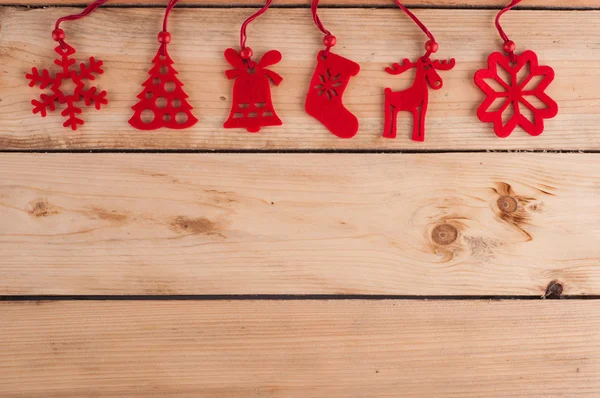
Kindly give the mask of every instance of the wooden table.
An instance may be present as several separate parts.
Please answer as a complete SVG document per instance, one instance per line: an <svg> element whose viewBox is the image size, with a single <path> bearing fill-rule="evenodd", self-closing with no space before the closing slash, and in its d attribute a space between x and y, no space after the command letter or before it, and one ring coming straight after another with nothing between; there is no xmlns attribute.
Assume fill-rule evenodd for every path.
<svg viewBox="0 0 600 398"><path fill-rule="evenodd" d="M389 63L421 53L425 38L418 28L388 0L347 0L324 3L320 15L339 40L335 51L361 64L362 71L346 89L345 104L359 116L361 128L355 139L339 140L306 114L302 107L321 41L305 0L281 0L249 28L249 44L258 55L276 47L284 60L273 68L285 78L282 86L272 89L274 104L285 125L255 134L221 129L231 103L231 82L225 79L223 50L238 44L239 25L262 1L231 4L231 0L185 0L172 14L170 51L200 123L189 130L141 132L126 124L155 52L165 0L113 0L86 19L63 25L81 61L92 55L103 60L106 72L96 83L110 94L105 110L84 109L85 126L75 132L63 128L59 111L43 119L31 113L30 101L39 94L23 77L33 66L48 67L55 56L50 32L57 17L76 12L81 0L0 0L0 309L0 397L399 397L600 396L600 0L530 0L504 17L503 24L520 49L535 49L543 63L553 66L558 77L548 90L561 109L538 138L518 130L508 139L499 139L474 114L483 96L473 83L473 74L501 44L492 22L501 0L413 0L408 4L438 37L440 58L457 58L456 69L444 73L445 89L431 92L425 143L410 141L411 118L401 113L396 140L382 139L383 87L409 87L412 75L392 77L382 71Z"/></svg>

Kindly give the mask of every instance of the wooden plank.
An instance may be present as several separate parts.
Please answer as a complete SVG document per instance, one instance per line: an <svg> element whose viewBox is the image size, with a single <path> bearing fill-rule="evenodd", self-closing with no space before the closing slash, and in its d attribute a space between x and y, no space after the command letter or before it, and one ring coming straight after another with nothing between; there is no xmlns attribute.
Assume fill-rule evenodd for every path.
<svg viewBox="0 0 600 398"><path fill-rule="evenodd" d="M33 66L42 67L52 64L54 43L50 37L52 22L69 10L1 8L2 39L0 45L0 99L0 149L92 148L293 149L549 149L600 149L600 137L597 127L600 123L600 52L591 38L600 36L600 11L569 12L561 11L517 11L504 18L505 26L522 49L535 48L542 62L555 67L557 78L548 91L561 107L558 117L548 122L545 133L539 137L531 137L519 130L507 139L497 139L489 124L480 123L474 112L484 97L472 81L474 72L485 65L487 55L501 47L493 24L494 10L415 10L436 34L441 45L440 58L457 57L458 63L454 70L444 73L445 85L443 90L432 92L427 122L427 141L423 144L410 141L411 118L406 115L399 116L399 138L392 140L383 138L383 88L390 85L397 89L410 86L412 75L391 77L382 71L385 66L406 56L415 56L422 51L424 36L398 9L325 9L321 17L338 37L339 53L360 63L363 69L346 90L345 103L360 117L361 129L355 139L343 140L335 137L304 112L303 104L322 36L314 26L308 9L279 9L270 11L250 28L249 42L257 55L275 47L282 51L285 60L273 68L285 78L283 85L272 90L277 110L285 126L265 129L258 134L221 129L222 124L229 113L232 83L223 74L228 67L222 55L224 49L237 44L240 23L249 15L249 9L176 9L171 22L174 39L170 50L200 122L192 129L181 131L141 132L126 124L157 47L156 39L163 13L161 9L102 8L90 18L65 25L69 40L80 52L80 59L93 55L105 61L106 73L96 82L109 92L110 105L100 112L90 109L84 110L85 126L75 133L62 127L62 118L57 111L45 119L31 113L31 100L39 95L39 89L29 88L23 75ZM132 20L146 23L131 25Z"/></svg>
<svg viewBox="0 0 600 398"><path fill-rule="evenodd" d="M427 7L431 6L454 7L501 7L507 4L506 0L410 0L404 4L409 7ZM600 0L527 0L525 4L528 7L552 7L579 8L600 7ZM32 6L45 6L49 5L58 6L80 5L87 4L86 0L0 0L0 4ZM177 6L192 6L197 5L201 6L214 5L260 5L264 4L264 0L212 0L208 2L199 0L181 0ZM366 6L383 5L391 6L394 2L381 0L320 0L320 6L335 5L362 5ZM156 6L165 4L164 0L111 0L110 5ZM311 2L307 0L277 0L274 5L307 5Z"/></svg>
<svg viewBox="0 0 600 398"><path fill-rule="evenodd" d="M600 301L537 301L488 302L364 301L100 302L0 303L0 358L0 396L57 397L73 396L184 397L417 397L596 397L600 395Z"/></svg>
<svg viewBox="0 0 600 398"><path fill-rule="evenodd" d="M349 294L450 295L543 295L548 284L555 279L564 285L564 295L600 294L600 248L598 242L600 219L600 157L593 154L565 154L486 153L480 154L385 155L285 154L6 154L0 155L0 294Z"/></svg>

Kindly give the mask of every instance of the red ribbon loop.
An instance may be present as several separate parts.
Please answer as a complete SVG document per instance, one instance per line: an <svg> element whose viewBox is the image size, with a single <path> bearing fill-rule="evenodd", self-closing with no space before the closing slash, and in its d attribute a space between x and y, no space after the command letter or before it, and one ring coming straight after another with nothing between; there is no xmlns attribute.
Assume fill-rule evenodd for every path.
<svg viewBox="0 0 600 398"><path fill-rule="evenodd" d="M434 36L420 20L407 8L402 4L401 4L399 0L395 0L395 1L399 8L401 8L419 27L422 31L426 34L430 41L436 43ZM431 54L432 53L428 50L424 56L425 59L428 59Z"/></svg>
<svg viewBox="0 0 600 398"><path fill-rule="evenodd" d="M108 1L109 0L97 0L87 6L81 13L62 17L57 20L55 24L55 31L58 31L60 28L60 24L65 21L77 20L86 16L93 12L96 9ZM64 39L57 40L63 49L66 49L66 45Z"/></svg>
<svg viewBox="0 0 600 398"><path fill-rule="evenodd" d="M246 47L247 36L246 31L249 24L261 15L267 11L273 0L267 0L264 6L259 10L246 19L243 23L240 30L240 50L244 50ZM246 60L251 68L254 64L251 59Z"/></svg>

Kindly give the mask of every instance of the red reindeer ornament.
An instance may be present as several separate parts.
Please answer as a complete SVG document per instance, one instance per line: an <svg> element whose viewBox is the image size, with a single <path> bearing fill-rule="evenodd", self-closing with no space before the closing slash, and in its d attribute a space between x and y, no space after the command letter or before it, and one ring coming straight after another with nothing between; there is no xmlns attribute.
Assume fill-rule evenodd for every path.
<svg viewBox="0 0 600 398"><path fill-rule="evenodd" d="M385 88L385 122L383 136L389 138L396 138L397 132L396 119L399 111L407 111L412 113L414 122L413 125L412 140L417 141L424 141L425 135L425 121L428 103L428 86L436 90L443 88L443 82L436 70L449 70L453 68L455 64L454 58L449 61L430 60L430 58L420 57L415 64L406 59L401 64L395 63L390 67L386 68L386 72L392 75L398 75L412 68L416 68L416 73L414 82L412 86L406 90L394 92L389 88Z"/></svg>
<svg viewBox="0 0 600 398"><path fill-rule="evenodd" d="M261 127L282 125L281 121L275 112L272 101L270 89L270 81L277 86L284 80L280 75L266 68L280 62L282 57L280 52L276 50L266 52L257 64L252 59L253 52L246 44L246 28L251 22L266 11L273 0L267 0L264 7L248 18L242 25L240 33L240 49L239 53L233 48L227 49L224 54L226 59L234 69L225 71L228 79L234 79L232 105L228 119L224 123L224 128L245 128L248 132L257 133Z"/></svg>
<svg viewBox="0 0 600 398"><path fill-rule="evenodd" d="M397 5L418 25L429 38L425 45L426 53L415 62L411 62L407 59L403 60L402 64L396 63L384 70L391 75L398 75L412 68L416 68L416 73L413 85L406 90L394 92L389 88L384 89L385 99L385 116L383 137L395 138L397 134L397 115L399 111L409 111L413 117L413 125L412 140L422 142L425 138L425 124L429 95L429 87L435 90L443 88L443 80L436 70L451 70L455 65L454 58L447 61L431 60L429 56L437 51L439 47L433 35L412 12L396 0Z"/></svg>

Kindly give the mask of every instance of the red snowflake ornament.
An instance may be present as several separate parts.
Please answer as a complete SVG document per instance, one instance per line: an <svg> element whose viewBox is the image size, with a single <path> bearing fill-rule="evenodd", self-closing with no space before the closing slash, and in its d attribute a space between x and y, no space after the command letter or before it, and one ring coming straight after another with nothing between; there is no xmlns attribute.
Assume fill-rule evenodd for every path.
<svg viewBox="0 0 600 398"><path fill-rule="evenodd" d="M544 92L555 77L552 67L539 65L537 56L533 51L527 50L520 55L514 54L514 63L509 55L498 52L491 53L488 59L488 68L480 70L475 74L475 84L485 93L486 98L477 110L478 118L483 122L489 122L494 124L494 130L497 136L503 138L508 137L518 125L532 136L540 135L544 129L544 119L552 118L558 114L558 104ZM523 113L525 108L532 116L532 120L528 119ZM492 87L488 82L495 82ZM493 104L497 109L490 109ZM537 103L544 106L539 108ZM505 80L500 76L506 76Z"/></svg>
<svg viewBox="0 0 600 398"><path fill-rule="evenodd" d="M93 56L89 58L89 65L82 63L77 67L71 68L77 61L70 57L76 52L74 48L64 43L55 48L56 53L60 55L60 59L55 59L55 64L63 69L52 78L47 68L40 72L33 66L31 73L26 74L26 78L30 80L29 87L37 85L43 90L50 86L51 94L42 93L39 100L31 100L34 114L40 113L41 117L46 117L48 111L56 111L56 102L67 105L61 113L67 119L62 125L77 130L78 125L83 125L84 121L76 116L82 113L82 109L75 104L83 99L85 105L90 107L93 102L96 109L100 110L101 106L107 104L106 91L100 91L94 86L86 88L85 80L95 80L94 74L103 74L102 61L96 61ZM73 92L69 94L65 93L63 83L68 81L74 84Z"/></svg>

